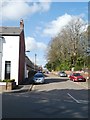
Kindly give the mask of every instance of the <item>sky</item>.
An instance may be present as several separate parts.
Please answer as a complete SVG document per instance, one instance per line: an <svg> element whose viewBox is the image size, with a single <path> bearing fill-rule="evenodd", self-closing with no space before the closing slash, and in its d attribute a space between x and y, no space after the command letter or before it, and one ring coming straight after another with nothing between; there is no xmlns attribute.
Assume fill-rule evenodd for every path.
<svg viewBox="0 0 90 120"><path fill-rule="evenodd" d="M26 52L26 54L30 59L33 62L35 62L35 53L36 55L36 64L42 66L43 66L47 63L46 56L45 58L48 49L48 45L52 38L56 36L65 25L74 17L80 17L83 21L88 22L88 0L62 0L64 1L58 0L18 0L0 0L0 26L19 26L20 24L20 20L23 19L24 21L25 42L26 47L26 51L28 50L31 52Z"/></svg>

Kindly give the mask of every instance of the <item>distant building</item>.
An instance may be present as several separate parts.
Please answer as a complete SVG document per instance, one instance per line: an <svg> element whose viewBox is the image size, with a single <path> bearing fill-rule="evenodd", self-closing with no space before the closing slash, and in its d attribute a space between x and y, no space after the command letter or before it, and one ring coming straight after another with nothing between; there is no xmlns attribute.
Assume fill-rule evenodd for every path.
<svg viewBox="0 0 90 120"><path fill-rule="evenodd" d="M17 85L21 83L22 83L23 79L24 81L25 75L25 45L24 30L24 24L22 19L20 22L20 27L0 27L0 78L1 80L6 79L15 79Z"/></svg>

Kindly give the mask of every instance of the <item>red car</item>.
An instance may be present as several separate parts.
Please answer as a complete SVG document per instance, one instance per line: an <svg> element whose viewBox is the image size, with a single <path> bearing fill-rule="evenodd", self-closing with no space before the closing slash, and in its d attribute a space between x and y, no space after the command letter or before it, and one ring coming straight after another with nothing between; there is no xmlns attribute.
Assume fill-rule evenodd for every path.
<svg viewBox="0 0 90 120"><path fill-rule="evenodd" d="M81 81L86 82L86 79L79 73L72 73L69 77L69 79L75 82L75 81L80 82Z"/></svg>

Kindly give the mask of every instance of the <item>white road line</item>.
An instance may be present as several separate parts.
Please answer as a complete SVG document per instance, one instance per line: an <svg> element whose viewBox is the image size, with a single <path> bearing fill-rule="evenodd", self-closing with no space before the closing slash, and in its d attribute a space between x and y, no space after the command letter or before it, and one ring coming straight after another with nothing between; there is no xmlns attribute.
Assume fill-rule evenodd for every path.
<svg viewBox="0 0 90 120"><path fill-rule="evenodd" d="M33 85L31 90L34 90L35 86L36 85Z"/></svg>
<svg viewBox="0 0 90 120"><path fill-rule="evenodd" d="M33 89L34 85L33 84L29 87L28 91L31 91Z"/></svg>
<svg viewBox="0 0 90 120"><path fill-rule="evenodd" d="M83 100L79 100L80 103L87 104L89 103L89 101Z"/></svg>
<svg viewBox="0 0 90 120"><path fill-rule="evenodd" d="M70 97L75 101L78 103L81 103L71 95L68 93L67 93L69 97Z"/></svg>

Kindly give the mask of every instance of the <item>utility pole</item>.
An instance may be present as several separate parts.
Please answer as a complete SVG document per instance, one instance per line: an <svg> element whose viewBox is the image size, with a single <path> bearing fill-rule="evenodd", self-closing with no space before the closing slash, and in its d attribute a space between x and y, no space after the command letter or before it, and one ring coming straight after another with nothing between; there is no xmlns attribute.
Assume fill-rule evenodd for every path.
<svg viewBox="0 0 90 120"><path fill-rule="evenodd" d="M35 52L35 61L34 70L36 70L36 60L37 54Z"/></svg>

